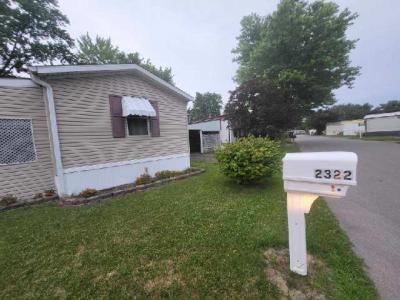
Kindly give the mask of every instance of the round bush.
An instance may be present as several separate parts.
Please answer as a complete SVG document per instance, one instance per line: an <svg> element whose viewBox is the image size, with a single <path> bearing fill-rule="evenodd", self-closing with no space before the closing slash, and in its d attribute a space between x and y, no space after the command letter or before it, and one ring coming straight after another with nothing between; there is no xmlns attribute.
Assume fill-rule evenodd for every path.
<svg viewBox="0 0 400 300"><path fill-rule="evenodd" d="M248 137L241 138L232 143L226 144L216 150L216 157L219 163L220 168L225 175L233 179L240 184L248 184L256 181L264 177L269 177L280 168L281 156L280 144L267 138L250 136Z"/></svg>

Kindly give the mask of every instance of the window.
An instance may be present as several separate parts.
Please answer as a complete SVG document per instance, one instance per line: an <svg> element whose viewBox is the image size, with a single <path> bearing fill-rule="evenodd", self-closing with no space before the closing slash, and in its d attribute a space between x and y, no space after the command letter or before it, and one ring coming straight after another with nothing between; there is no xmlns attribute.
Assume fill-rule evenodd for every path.
<svg viewBox="0 0 400 300"><path fill-rule="evenodd" d="M148 124L148 118L146 117L132 116L128 116L127 119L128 131L129 135L149 135Z"/></svg>
<svg viewBox="0 0 400 300"><path fill-rule="evenodd" d="M9 164L14 164L28 162L36 160L35 148L33 138L32 123L30 119L0 119L0 164L6 165Z"/></svg>

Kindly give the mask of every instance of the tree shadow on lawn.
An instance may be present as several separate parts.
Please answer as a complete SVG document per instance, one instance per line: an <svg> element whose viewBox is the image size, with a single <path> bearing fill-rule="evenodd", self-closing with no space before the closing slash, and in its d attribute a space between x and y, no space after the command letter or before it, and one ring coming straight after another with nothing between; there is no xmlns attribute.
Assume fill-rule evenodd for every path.
<svg viewBox="0 0 400 300"><path fill-rule="evenodd" d="M253 182L245 183L239 183L233 179L228 177L220 171L217 163L218 172L221 176L223 180L219 181L221 185L234 191L234 192L251 191L259 191L269 189L283 188L280 177L282 176L280 172L276 173L269 177L263 177Z"/></svg>

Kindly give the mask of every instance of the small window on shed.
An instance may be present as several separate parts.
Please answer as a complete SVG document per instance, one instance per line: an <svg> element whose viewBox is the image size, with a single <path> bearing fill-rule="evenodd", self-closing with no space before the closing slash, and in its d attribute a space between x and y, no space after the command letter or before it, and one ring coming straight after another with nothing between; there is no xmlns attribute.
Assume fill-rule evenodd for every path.
<svg viewBox="0 0 400 300"><path fill-rule="evenodd" d="M128 116L127 119L128 131L129 135L149 135L148 117L134 116Z"/></svg>
<svg viewBox="0 0 400 300"><path fill-rule="evenodd" d="M0 164L3 165L23 163L36 160L36 156L33 136L32 123L30 119L0 119Z"/></svg>

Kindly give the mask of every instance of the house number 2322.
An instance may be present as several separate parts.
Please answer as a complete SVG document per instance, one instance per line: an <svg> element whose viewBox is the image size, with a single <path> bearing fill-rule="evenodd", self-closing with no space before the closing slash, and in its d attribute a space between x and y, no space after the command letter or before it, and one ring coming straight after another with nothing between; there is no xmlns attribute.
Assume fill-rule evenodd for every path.
<svg viewBox="0 0 400 300"><path fill-rule="evenodd" d="M345 171L340 170L320 169L316 169L315 172L315 178L320 179L325 179L348 180L352 180L352 171L348 170L343 170Z"/></svg>

